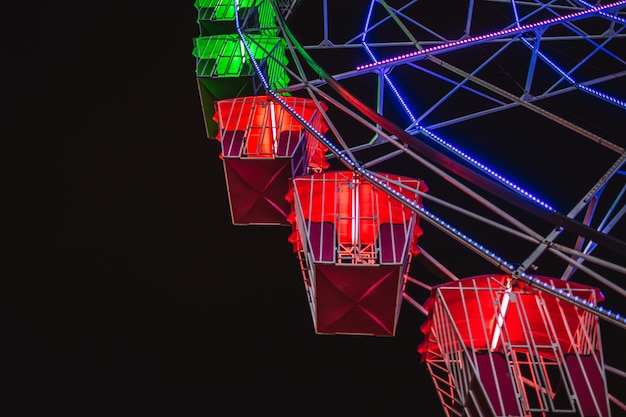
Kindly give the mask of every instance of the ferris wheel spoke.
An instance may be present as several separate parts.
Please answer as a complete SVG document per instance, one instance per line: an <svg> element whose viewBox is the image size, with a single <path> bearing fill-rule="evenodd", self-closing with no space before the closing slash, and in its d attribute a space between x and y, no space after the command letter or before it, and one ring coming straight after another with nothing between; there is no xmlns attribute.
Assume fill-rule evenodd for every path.
<svg viewBox="0 0 626 417"><path fill-rule="evenodd" d="M331 168L292 178L289 200L295 217L291 239L298 254L316 331L333 333L338 330L319 312L326 288L318 287L312 274L344 264L373 265L400 242L410 223L377 225L378 210L393 212L399 203L406 218L419 219L426 236L407 259L420 261L431 273L415 275L406 269L401 299L425 316L428 324L420 351L427 362L438 393L454 392L454 396L442 401L445 411L479 406L471 402L480 394L503 414L517 414L538 400L541 413L562 406L552 401L559 394L541 382L548 367L557 367L566 378L559 382L576 393L566 400L568 412L607 414L607 406L620 408L621 401L591 379L615 368L604 365L599 337L600 321L626 330L626 317L615 311L626 292L619 284L626 271L621 258L626 255L626 243L619 238L621 222L626 212L626 183L620 188L626 145L612 127L585 118L589 103L567 102L569 97L605 105L609 116L626 109L620 87L626 61L617 45L624 40L626 1L591 3L564 1L471 2L448 16L453 29L420 8L427 2L374 1L349 7L364 16L365 25L335 29L337 4L323 1L320 39L304 42L299 37L312 38L287 21L295 2L271 2L278 10L276 20L287 61L260 38L238 32L254 72L256 93L265 92L271 105L294 118L307 136L324 145ZM317 111L316 125L306 118L285 97L304 96ZM485 129L473 135L472 129L516 113L525 115L499 132ZM534 187L557 201L548 203L508 178L523 177L525 169L533 177ZM592 166L592 153L584 164L571 157L589 146L602 149L602 162L610 167ZM510 375L511 391L486 389L491 373L494 387L499 382L495 367ZM424 175L436 186L426 191L421 180L387 174L383 168ZM530 161L542 155L544 146L555 157L536 164L517 157L514 140ZM380 332L393 335L396 326L368 313ZM585 172L585 181L567 178L568 170ZM285 83L270 80L271 72L280 68ZM493 17L494 23L486 30L480 13ZM454 269L478 271L479 275L463 277ZM431 234L445 242L429 248ZM467 262L448 259L467 252ZM503 152L483 152L495 144ZM549 177L556 173L566 179L559 182ZM567 187L566 203L557 200ZM482 380L484 392L477 392L477 380ZM277 136L281 126L266 128ZM605 308L602 291L607 291L609 302ZM454 387L446 383L452 377L460 383ZM548 270L555 278L534 272ZM573 189L584 191L581 199ZM428 301L419 297L427 291ZM429 282L436 277L444 283Z"/></svg>

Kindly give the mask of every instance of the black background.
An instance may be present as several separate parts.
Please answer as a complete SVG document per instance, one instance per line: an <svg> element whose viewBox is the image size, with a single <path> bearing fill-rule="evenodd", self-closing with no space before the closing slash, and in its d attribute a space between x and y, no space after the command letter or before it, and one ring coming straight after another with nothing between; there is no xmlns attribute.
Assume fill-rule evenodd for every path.
<svg viewBox="0 0 626 417"><path fill-rule="evenodd" d="M6 198L9 256L16 269L7 274L10 291L2 291L2 346L7 348L0 371L8 387L0 391L1 416L60 416L69 417L301 415L306 416L440 416L444 415L429 376L416 351L423 317L404 304L396 338L315 336L298 264L287 239L289 229L277 227L236 227L231 222L218 142L206 139L195 77L192 38L199 35L193 1L156 1L150 2L25 2L4 13L7 47L2 55L6 104L3 143L16 149L16 159L7 166Z"/></svg>
<svg viewBox="0 0 626 417"><path fill-rule="evenodd" d="M7 350L0 371L7 383L0 393L0 413L4 416L89 416L326 415L413 415L431 406L442 415L435 393L416 352L421 316L404 306L397 338L323 337L314 334L299 267L285 228L252 229L231 224L218 142L206 139L195 77L192 38L198 35L194 2L153 1L149 3L119 2L100 3L56 2L15 5L6 13L8 52L3 55L7 106L4 143L16 149L16 159L7 166L9 254L15 270L7 275L10 291L3 291L2 344Z"/></svg>

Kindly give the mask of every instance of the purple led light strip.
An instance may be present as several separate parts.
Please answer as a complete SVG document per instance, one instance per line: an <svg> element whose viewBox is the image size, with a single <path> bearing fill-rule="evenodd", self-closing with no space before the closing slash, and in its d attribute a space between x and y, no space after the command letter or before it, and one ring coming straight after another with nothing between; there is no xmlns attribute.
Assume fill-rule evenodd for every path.
<svg viewBox="0 0 626 417"><path fill-rule="evenodd" d="M547 26L597 13L604 10L620 6L626 5L626 0L622 0L602 6L596 7L570 14L546 20L531 24L524 25L487 34L451 42L444 44L397 56L373 63L363 65L355 67L357 71L378 67L393 63L399 61L413 58L435 52L453 48L500 37L508 35L522 33L537 27Z"/></svg>
<svg viewBox="0 0 626 417"><path fill-rule="evenodd" d="M558 298L565 299L580 307L612 322L626 329L626 316L610 311L606 311L602 308L570 294L565 294L553 286L521 271L517 268L469 237L443 221L423 207L409 200L402 194L383 183L361 166L357 165L352 161L346 159L342 152L338 149L300 115L287 105L277 93L271 89L258 64L254 58L243 32L240 27L238 15L235 19L237 32L246 50L250 57L255 70L267 91L280 102L282 107L287 110L302 123L319 139L333 150L336 156L348 162L355 171L368 178L371 182L379 185L391 195L392 194L414 210L434 221L434 223L451 231L456 236L474 248L486 258L497 264L501 269L505 268L516 277L530 284L536 285L540 289L550 292ZM235 6L238 6L238 1L234 0Z"/></svg>

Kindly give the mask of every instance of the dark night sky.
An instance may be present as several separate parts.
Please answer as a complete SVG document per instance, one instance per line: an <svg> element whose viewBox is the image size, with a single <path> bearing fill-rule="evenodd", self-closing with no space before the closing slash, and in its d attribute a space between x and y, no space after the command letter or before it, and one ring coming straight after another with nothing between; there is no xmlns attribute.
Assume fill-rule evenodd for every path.
<svg viewBox="0 0 626 417"><path fill-rule="evenodd" d="M2 345L6 350L0 371L10 388L0 391L0 416L12 417L249 416L444 416L429 376L417 353L423 316L405 303L402 308L396 337L315 336L298 263L288 240L289 228L232 226L218 142L206 139L196 82L192 39L199 34L193 0L95 3L66 0L59 2L24 2L3 13L9 31L3 60L6 106L3 138L15 151L14 164L8 164L5 237L14 271L8 275L9 290L1 292Z"/></svg>
<svg viewBox="0 0 626 417"><path fill-rule="evenodd" d="M70 417L297 415L374 415L413 416L433 406L432 416L443 415L431 384L416 352L422 316L404 305L396 338L331 337L314 334L298 263L287 240L288 229L232 227L217 142L206 140L195 78L191 39L198 34L193 1L117 2L99 3L69 2L27 2L4 14L12 24L4 66L9 68L3 96L8 97L4 141L16 147L16 157L8 176L9 242L16 271L8 276L10 291L3 291L2 344L7 350L0 371L10 388L0 392L0 414L9 417L61 416Z"/></svg>

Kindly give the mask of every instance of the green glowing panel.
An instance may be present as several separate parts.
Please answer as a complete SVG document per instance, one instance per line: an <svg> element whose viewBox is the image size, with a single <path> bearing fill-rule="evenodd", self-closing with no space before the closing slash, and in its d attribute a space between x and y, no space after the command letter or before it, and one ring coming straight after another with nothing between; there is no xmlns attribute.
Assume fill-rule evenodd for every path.
<svg viewBox="0 0 626 417"><path fill-rule="evenodd" d="M214 138L217 133L217 126L212 119L214 112L213 103L218 100L246 95L253 95L255 70L244 44L239 37L234 19L238 18L252 57L256 62L273 90L281 89L287 86L289 82L286 70L287 62L285 51L286 43L284 39L278 36L277 17L271 2L267 0L238 0L239 9L236 11L233 0L195 0L194 5L198 11L198 20L201 35L193 39L193 55L196 59L196 74L208 138Z"/></svg>
<svg viewBox="0 0 626 417"><path fill-rule="evenodd" d="M237 32L235 22L235 18L237 15L241 24L247 27L254 27L258 29L258 24L254 16L258 13L254 12L262 0L245 0L239 1L239 11L236 16L234 5L232 0L207 0L203 1L196 1L195 5L198 10L198 20L201 36L206 36L224 34L234 34Z"/></svg>
<svg viewBox="0 0 626 417"><path fill-rule="evenodd" d="M234 20L235 16L234 0L195 0L194 6L199 10L199 20ZM262 1L260 0L239 0L240 17L242 14L242 9L250 9Z"/></svg>
<svg viewBox="0 0 626 417"><path fill-rule="evenodd" d="M270 36L276 36L278 33L278 29L276 21L276 15L274 9L271 5L269 1L263 1L259 6L259 25L262 34Z"/></svg>
<svg viewBox="0 0 626 417"><path fill-rule="evenodd" d="M235 77L254 74L245 47L237 35L217 35L206 37L199 37L194 39L193 55L197 58L196 72L199 77ZM271 55L276 63L286 65L287 61L285 54L285 42L283 38L260 35L246 35L250 46L250 51L255 60L262 61Z"/></svg>
<svg viewBox="0 0 626 417"><path fill-rule="evenodd" d="M234 9L234 0L195 0L194 7L198 9L205 8L224 8L229 7ZM260 3L264 0L239 0L238 2L240 8L247 7L251 7L256 4Z"/></svg>
<svg viewBox="0 0 626 417"><path fill-rule="evenodd" d="M198 76L219 77L237 77L242 75L243 65L246 59L245 50L237 35L215 35L217 36L199 37L194 39L194 44L193 55L198 58L196 70Z"/></svg>

